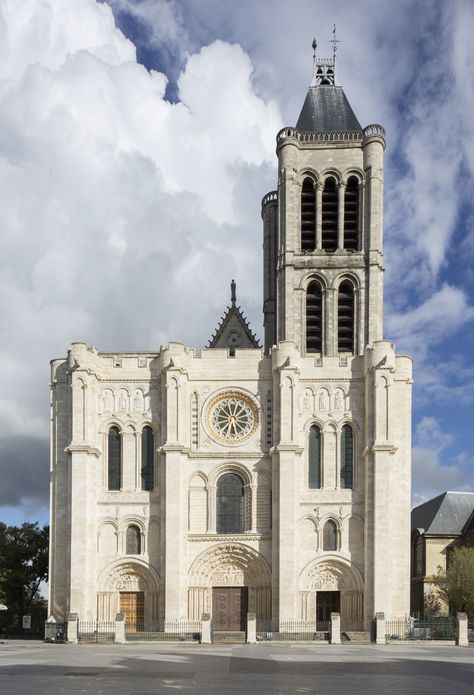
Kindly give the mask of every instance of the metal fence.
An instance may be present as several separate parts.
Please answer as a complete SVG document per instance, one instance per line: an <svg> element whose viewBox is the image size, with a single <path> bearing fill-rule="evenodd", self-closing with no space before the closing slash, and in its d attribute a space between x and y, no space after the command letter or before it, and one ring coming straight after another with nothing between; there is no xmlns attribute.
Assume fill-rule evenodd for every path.
<svg viewBox="0 0 474 695"><path fill-rule="evenodd" d="M435 617L428 619L418 619L409 617L391 620L386 621L386 638L389 640L454 640L456 633L456 622L455 617Z"/></svg>
<svg viewBox="0 0 474 695"><path fill-rule="evenodd" d="M257 641L329 641L330 621L283 621L279 623L265 622L257 621Z"/></svg>
<svg viewBox="0 0 474 695"><path fill-rule="evenodd" d="M155 621L141 621L133 622L127 621L125 625L125 635L126 641L169 641L192 642L200 642L201 638L201 621L175 621L171 622Z"/></svg>
<svg viewBox="0 0 474 695"><path fill-rule="evenodd" d="M78 621L78 643L113 643L115 640L115 621Z"/></svg>

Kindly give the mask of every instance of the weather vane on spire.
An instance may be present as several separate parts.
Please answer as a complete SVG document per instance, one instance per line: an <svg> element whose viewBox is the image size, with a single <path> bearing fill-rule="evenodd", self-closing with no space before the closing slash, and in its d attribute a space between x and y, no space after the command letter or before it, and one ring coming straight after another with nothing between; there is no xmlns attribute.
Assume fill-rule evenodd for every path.
<svg viewBox="0 0 474 695"><path fill-rule="evenodd" d="M333 58L334 64L336 59L337 44L341 42L336 37L336 26L334 23L333 28L333 37L330 41L330 42L333 46Z"/></svg>

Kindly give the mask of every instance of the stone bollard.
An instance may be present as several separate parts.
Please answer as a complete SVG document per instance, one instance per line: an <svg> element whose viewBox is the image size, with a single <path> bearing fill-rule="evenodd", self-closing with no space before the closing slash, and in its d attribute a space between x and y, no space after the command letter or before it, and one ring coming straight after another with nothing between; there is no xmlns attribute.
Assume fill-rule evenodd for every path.
<svg viewBox="0 0 474 695"><path fill-rule="evenodd" d="M78 644L78 613L69 613L67 621L67 641L73 644Z"/></svg>
<svg viewBox="0 0 474 695"><path fill-rule="evenodd" d="M256 613L248 613L247 616L247 640L246 640L248 644L255 644L257 640L256 637Z"/></svg>
<svg viewBox="0 0 474 695"><path fill-rule="evenodd" d="M202 644L212 644L212 633L211 616L207 613L203 613L202 616L201 641Z"/></svg>
<svg viewBox="0 0 474 695"><path fill-rule="evenodd" d="M331 615L330 644L341 644L340 618L340 614L332 612Z"/></svg>
<svg viewBox="0 0 474 695"><path fill-rule="evenodd" d="M375 616L375 644L386 644L386 623L385 616L383 612L377 612Z"/></svg>
<svg viewBox="0 0 474 695"><path fill-rule="evenodd" d="M123 614L117 612L115 619L115 643L121 644L125 644L125 619Z"/></svg>
<svg viewBox="0 0 474 695"><path fill-rule="evenodd" d="M465 613L457 612L456 633L456 645L458 646L469 647L468 634L468 623L467 614Z"/></svg>

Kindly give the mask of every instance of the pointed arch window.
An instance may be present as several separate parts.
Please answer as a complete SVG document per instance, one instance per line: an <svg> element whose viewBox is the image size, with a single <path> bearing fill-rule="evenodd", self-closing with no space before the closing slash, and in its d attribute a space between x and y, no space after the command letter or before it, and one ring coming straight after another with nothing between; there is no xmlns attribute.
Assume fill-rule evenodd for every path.
<svg viewBox="0 0 474 695"><path fill-rule="evenodd" d="M139 527L135 525L131 525L127 527L126 538L126 555L137 555L141 554L141 533Z"/></svg>
<svg viewBox="0 0 474 695"><path fill-rule="evenodd" d="M240 476L234 473L228 473L221 476L218 481L217 486L216 525L216 529L218 534L231 533L244 533L244 484Z"/></svg>
<svg viewBox="0 0 474 695"><path fill-rule="evenodd" d="M141 440L141 489L145 491L150 491L154 489L154 436L152 428L149 426L145 426L142 431Z"/></svg>
<svg viewBox="0 0 474 695"><path fill-rule="evenodd" d="M337 250L338 209L338 193L336 181L334 177L328 177L325 181L322 193L322 247L324 251L333 252Z"/></svg>
<svg viewBox="0 0 474 695"><path fill-rule="evenodd" d="M317 281L313 281L308 285L306 297L306 352L317 352L322 353L322 291L321 286Z"/></svg>
<svg viewBox="0 0 474 695"><path fill-rule="evenodd" d="M310 252L315 250L316 244L316 199L314 182L311 178L306 177L303 182L301 196L301 248L302 252Z"/></svg>
<svg viewBox="0 0 474 695"><path fill-rule="evenodd" d="M344 196L344 249L350 251L356 251L360 249L359 238L359 181L355 176L351 176L347 183Z"/></svg>
<svg viewBox="0 0 474 695"><path fill-rule="evenodd" d="M121 490L121 484L121 435L118 427L114 426L109 429L108 438L108 490Z"/></svg>
<svg viewBox="0 0 474 695"><path fill-rule="evenodd" d="M337 551L337 528L336 523L332 520L328 520L325 525L323 531L323 551Z"/></svg>
<svg viewBox="0 0 474 695"><path fill-rule="evenodd" d="M341 434L341 458L340 481L340 487L344 489L353 489L353 470L354 440L352 427L347 424L343 426Z"/></svg>
<svg viewBox="0 0 474 695"><path fill-rule="evenodd" d="M338 352L354 352L354 285L349 281L344 281L339 285L338 300Z"/></svg>
<svg viewBox="0 0 474 695"><path fill-rule="evenodd" d="M308 487L311 489L321 489L321 431L319 427L314 424L310 429L309 433L308 450Z"/></svg>

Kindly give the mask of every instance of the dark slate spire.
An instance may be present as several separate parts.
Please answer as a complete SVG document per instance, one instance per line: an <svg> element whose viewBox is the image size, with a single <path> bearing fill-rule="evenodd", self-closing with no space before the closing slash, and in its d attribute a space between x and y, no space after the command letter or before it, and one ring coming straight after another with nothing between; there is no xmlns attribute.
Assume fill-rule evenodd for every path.
<svg viewBox="0 0 474 695"><path fill-rule="evenodd" d="M240 306L236 306L236 283L232 279L231 286L231 306L227 307L226 311L222 317L218 326L208 345L209 348L228 348L231 356L235 355L236 348L260 348L259 341L253 333L246 318L243 314Z"/></svg>
<svg viewBox="0 0 474 695"><path fill-rule="evenodd" d="M341 87L335 85L336 56L337 42L334 26L332 41L333 47L333 56L329 59L321 59L316 56L317 44L315 38L312 43L313 51L313 77L301 112L296 125L297 130L307 132L333 132L362 131L362 128L351 107Z"/></svg>

